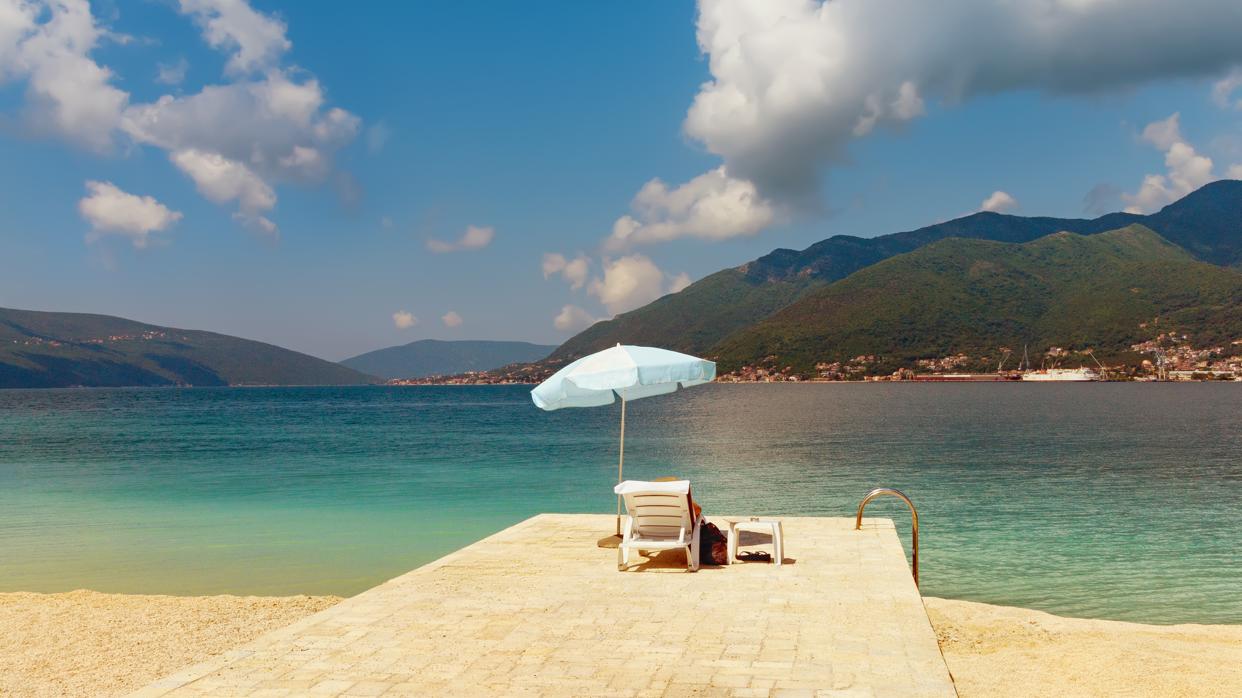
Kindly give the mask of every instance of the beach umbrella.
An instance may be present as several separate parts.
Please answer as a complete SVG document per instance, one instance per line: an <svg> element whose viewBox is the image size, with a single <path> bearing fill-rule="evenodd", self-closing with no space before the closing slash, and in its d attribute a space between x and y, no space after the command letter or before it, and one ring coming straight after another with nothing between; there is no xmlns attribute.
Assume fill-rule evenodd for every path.
<svg viewBox="0 0 1242 698"><path fill-rule="evenodd" d="M530 392L535 406L549 411L567 407L592 407L612 404L618 396L621 400L620 441L618 468L618 484L623 480L626 402L632 400L674 392L680 387L688 387L711 382L715 376L716 367L714 362L689 355L658 348L617 344L612 347L576 360L561 369ZM620 534L620 497L617 499L617 533Z"/></svg>

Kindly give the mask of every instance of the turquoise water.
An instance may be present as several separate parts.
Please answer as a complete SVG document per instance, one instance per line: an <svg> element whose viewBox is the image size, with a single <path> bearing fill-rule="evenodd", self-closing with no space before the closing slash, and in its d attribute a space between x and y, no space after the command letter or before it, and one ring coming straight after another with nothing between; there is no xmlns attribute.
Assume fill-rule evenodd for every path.
<svg viewBox="0 0 1242 698"><path fill-rule="evenodd" d="M347 388L0 391L0 590L58 591L79 588L135 593L352 594L538 512L612 512L617 408L538 411L522 387ZM925 594L1037 608L1068 615L1154 622L1242 623L1242 386L1226 384L973 385L967 384L710 385L629 405L626 474L636 478L676 475L690 478L708 513L850 516L870 486L903 488L921 509L923 590ZM908 516L897 500L876 500L867 513L893 517L908 537Z"/></svg>

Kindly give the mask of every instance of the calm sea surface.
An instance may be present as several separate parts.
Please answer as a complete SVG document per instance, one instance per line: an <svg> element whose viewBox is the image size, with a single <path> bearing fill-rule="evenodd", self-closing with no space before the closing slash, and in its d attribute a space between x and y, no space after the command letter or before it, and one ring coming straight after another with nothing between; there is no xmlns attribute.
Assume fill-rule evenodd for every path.
<svg viewBox="0 0 1242 698"><path fill-rule="evenodd" d="M542 412L533 407L524 387L347 388L0 391L0 590L54 591L82 588L131 593L352 594L538 512L612 512L617 407ZM1242 384L928 385L830 384L706 386L630 404L626 475L640 479L672 474L689 478L708 513L850 516L868 488L882 484L905 490L920 508L924 594L1037 608L1061 614L1152 622L1242 623ZM898 500L881 499L868 506L869 515L893 516L908 544L909 517ZM789 540L786 549L797 558L798 541Z"/></svg>

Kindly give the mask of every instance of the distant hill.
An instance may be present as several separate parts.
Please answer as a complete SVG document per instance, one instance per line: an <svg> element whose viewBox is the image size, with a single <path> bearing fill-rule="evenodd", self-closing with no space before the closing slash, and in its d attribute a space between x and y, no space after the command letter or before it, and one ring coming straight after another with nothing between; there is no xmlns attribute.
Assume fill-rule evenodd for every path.
<svg viewBox="0 0 1242 698"><path fill-rule="evenodd" d="M999 346L1064 347L1074 349L1094 348L1101 358L1125 354L1131 345L1165 331L1191 333L1197 345L1224 344L1242 335L1242 272L1200 261L1146 227L1137 225L1089 236L1061 232L1022 244L958 238L945 239L872 265L840 281L813 290L771 316L730 336L707 353L717 356L723 372L770 356L773 364L808 373L817 362L845 361L860 355L876 355L891 368L913 365L914 360L963 352L974 357L990 356L994 368Z"/></svg>
<svg viewBox="0 0 1242 698"><path fill-rule="evenodd" d="M268 344L209 332L162 327L103 315L0 309L0 388L103 387L179 385L212 386L239 385L345 385L377 382L375 378L332 362Z"/></svg>
<svg viewBox="0 0 1242 698"><path fill-rule="evenodd" d="M1147 226L1200 260L1222 266L1242 265L1242 181L1225 180L1211 183L1150 216L1114 212L1093 220L1017 216L983 212L914 230L871 238L837 235L798 251L780 248L750 263L710 275L675 294L667 295L643 307L596 324L565 342L551 355L554 360L568 360L618 343L649 344L702 354L729 335L755 323L807 294L884 260L951 237L1014 243L1028 242L1062 230L1089 236L1137 223Z"/></svg>
<svg viewBox="0 0 1242 698"><path fill-rule="evenodd" d="M537 361L546 357L555 347L524 342L475 340L445 341L427 339L365 353L342 361L342 365L383 378L414 378L495 369L512 363Z"/></svg>

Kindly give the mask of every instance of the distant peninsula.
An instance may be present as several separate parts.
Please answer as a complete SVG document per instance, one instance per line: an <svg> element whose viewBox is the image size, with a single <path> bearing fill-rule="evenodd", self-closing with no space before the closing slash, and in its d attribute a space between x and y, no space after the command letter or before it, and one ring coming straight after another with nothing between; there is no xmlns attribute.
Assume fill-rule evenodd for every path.
<svg viewBox="0 0 1242 698"><path fill-rule="evenodd" d="M536 362L548 356L557 347L516 341L463 340L452 341L425 339L369 352L342 361L341 364L361 372L387 379L418 379L494 370L511 364Z"/></svg>
<svg viewBox="0 0 1242 698"><path fill-rule="evenodd" d="M22 310L0 308L0 388L124 387L128 386L359 385L379 382L374 377L339 364L269 344L211 332L164 327L106 315Z"/></svg>

